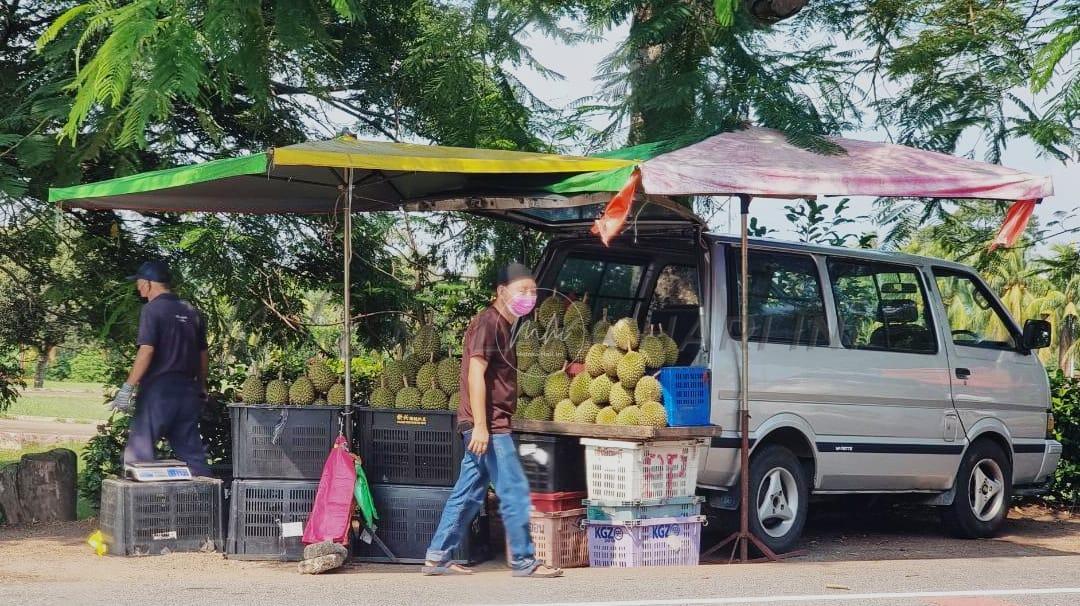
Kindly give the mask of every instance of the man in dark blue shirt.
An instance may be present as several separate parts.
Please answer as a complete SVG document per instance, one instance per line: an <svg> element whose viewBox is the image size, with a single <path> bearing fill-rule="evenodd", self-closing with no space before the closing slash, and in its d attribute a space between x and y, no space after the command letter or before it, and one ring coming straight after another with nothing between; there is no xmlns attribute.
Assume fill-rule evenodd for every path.
<svg viewBox="0 0 1080 606"><path fill-rule="evenodd" d="M124 463L154 461L154 446L162 437L166 438L178 458L186 463L194 476L210 476L205 447L201 439L198 423L206 396L208 361L206 326L201 314L189 303L178 298L170 289L170 273L165 263L149 261L141 265L137 273L127 279L135 281L139 295L148 301L141 311L137 341L138 349L132 370L111 404L115 410L129 411L135 386L139 387L136 409L124 454Z"/></svg>

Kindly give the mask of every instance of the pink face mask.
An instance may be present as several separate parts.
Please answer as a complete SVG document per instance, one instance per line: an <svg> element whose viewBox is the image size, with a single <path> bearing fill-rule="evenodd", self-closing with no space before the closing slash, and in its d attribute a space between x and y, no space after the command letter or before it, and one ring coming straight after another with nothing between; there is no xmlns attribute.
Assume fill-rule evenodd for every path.
<svg viewBox="0 0 1080 606"><path fill-rule="evenodd" d="M537 298L535 294L518 293L511 296L508 308L515 316L522 317L531 312L535 306Z"/></svg>

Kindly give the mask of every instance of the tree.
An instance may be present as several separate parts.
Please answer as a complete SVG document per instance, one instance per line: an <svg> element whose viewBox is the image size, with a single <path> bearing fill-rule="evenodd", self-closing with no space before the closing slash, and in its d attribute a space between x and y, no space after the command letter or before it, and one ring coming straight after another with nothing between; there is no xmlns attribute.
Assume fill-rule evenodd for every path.
<svg viewBox="0 0 1080 606"><path fill-rule="evenodd" d="M1075 373L1077 354L1080 350L1080 281L1080 253L1076 246L1056 244L1051 247L1052 255L1033 261L1034 271L1041 273L1052 287L1042 296L1032 303L1028 314L1049 319L1055 328L1053 346L1056 350L1057 365L1067 377L1072 377Z"/></svg>

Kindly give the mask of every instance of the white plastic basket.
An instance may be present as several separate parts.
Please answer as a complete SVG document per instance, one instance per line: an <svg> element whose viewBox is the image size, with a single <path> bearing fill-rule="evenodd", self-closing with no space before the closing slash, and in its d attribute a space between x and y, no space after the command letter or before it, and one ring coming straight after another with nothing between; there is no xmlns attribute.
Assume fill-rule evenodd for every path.
<svg viewBox="0 0 1080 606"><path fill-rule="evenodd" d="M588 538L590 567L695 566L699 564L701 535L704 515L678 518L661 518L627 521L588 521Z"/></svg>
<svg viewBox="0 0 1080 606"><path fill-rule="evenodd" d="M700 454L703 449L704 440L689 440L650 442L642 443L582 438L586 450L585 454L588 495L589 500L605 504L619 505L628 501L633 501L694 496L696 488Z"/></svg>

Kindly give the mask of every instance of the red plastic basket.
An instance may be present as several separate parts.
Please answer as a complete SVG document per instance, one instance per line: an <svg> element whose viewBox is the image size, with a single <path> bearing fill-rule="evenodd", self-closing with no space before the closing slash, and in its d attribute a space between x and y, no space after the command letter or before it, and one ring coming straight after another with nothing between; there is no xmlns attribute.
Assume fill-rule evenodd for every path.
<svg viewBox="0 0 1080 606"><path fill-rule="evenodd" d="M568 511L582 508L582 500L586 498L587 493L583 491L579 492L531 493L531 498L534 509L539 512L548 513L555 513Z"/></svg>

